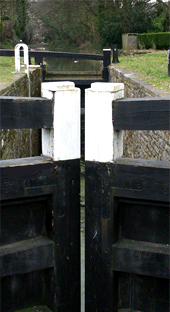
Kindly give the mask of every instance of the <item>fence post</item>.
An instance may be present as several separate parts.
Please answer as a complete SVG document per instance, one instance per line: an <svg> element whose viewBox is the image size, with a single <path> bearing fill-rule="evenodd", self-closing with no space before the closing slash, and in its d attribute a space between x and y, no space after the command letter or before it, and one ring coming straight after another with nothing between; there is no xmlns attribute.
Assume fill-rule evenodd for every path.
<svg viewBox="0 0 170 312"><path fill-rule="evenodd" d="M113 241L113 231L112 226L113 220L112 197L111 190L112 164L116 158L121 157L123 153L123 132L114 130L112 111L112 102L117 99L124 97L124 85L120 83L93 83L90 89L86 89L85 106L85 173L86 177L85 196L86 210L85 221L86 225L85 230L85 257L86 286L85 290L86 298L86 312L97 311L95 312L108 311L113 311L113 296L117 297L113 291L113 274L111 258L111 253Z"/></svg>
<svg viewBox="0 0 170 312"><path fill-rule="evenodd" d="M114 47L113 45L113 61L111 62L115 63L119 63L118 56L118 49L116 44Z"/></svg>
<svg viewBox="0 0 170 312"><path fill-rule="evenodd" d="M35 56L37 57L34 57L35 61L35 65L38 65L43 64L43 57L39 56Z"/></svg>
<svg viewBox="0 0 170 312"><path fill-rule="evenodd" d="M108 67L111 63L111 49L103 49L103 66L102 77L105 82L108 82L109 80L109 74Z"/></svg>
<svg viewBox="0 0 170 312"><path fill-rule="evenodd" d="M42 85L42 96L48 98L54 99L53 116L53 129L44 129L42 132L42 153L47 156L52 157L54 161L54 170L53 205L54 236L55 262L55 298L56 296L55 312L62 311L80 311L80 197L80 110L80 89L76 88L74 82L44 82Z"/></svg>

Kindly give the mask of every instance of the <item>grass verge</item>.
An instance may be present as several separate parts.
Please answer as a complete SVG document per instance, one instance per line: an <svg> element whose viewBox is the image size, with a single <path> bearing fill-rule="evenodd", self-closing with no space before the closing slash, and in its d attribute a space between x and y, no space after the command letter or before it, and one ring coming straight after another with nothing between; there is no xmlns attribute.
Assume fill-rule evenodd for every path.
<svg viewBox="0 0 170 312"><path fill-rule="evenodd" d="M142 79L147 81L153 85L167 92L170 92L170 77L168 77L167 51L152 51L151 53L143 54L132 54L131 52L129 56L121 55L119 58L120 63L116 64L117 67L125 68L136 71L139 73L138 79ZM11 82L15 76L15 61L14 57L0 57L0 83ZM76 70L80 63L82 69L82 65L80 61L75 66L71 59L71 69ZM57 68L62 65L63 70L63 60L56 60ZM93 62L90 62L90 70L98 69ZM85 61L85 67L87 71L87 65ZM67 66L68 68L68 64L64 64ZM98 66L100 65L98 61ZM59 64L60 61L60 66Z"/></svg>
<svg viewBox="0 0 170 312"><path fill-rule="evenodd" d="M170 77L168 77L168 68L167 55L167 51L160 51L158 52L153 52L146 54L142 54L136 55L131 54L127 56L120 56L119 59L120 63L116 64L116 66L132 70L137 71L139 74L138 78L147 81L153 85L167 92L170 92Z"/></svg>
<svg viewBox="0 0 170 312"><path fill-rule="evenodd" d="M8 57L0 56L0 83L3 83L12 82L15 77L16 77L18 73L15 72L15 58L13 57ZM24 64L23 59L23 57L21 57L21 65L23 65ZM24 68L20 68L22 69L20 70L24 72Z"/></svg>
<svg viewBox="0 0 170 312"><path fill-rule="evenodd" d="M15 62L14 57L2 57L1 55L0 60L0 83L11 82L14 77L15 66Z"/></svg>

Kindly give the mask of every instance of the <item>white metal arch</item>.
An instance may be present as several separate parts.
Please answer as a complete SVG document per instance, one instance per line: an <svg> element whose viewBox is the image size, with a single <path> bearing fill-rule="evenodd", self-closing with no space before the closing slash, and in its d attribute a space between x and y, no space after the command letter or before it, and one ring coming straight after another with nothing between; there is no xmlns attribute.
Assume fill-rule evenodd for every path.
<svg viewBox="0 0 170 312"><path fill-rule="evenodd" d="M20 49L23 48L24 52L24 59L25 71L29 77L29 56L28 47L27 45L23 43L20 43L15 46L15 70L18 72L20 72L21 65L20 64Z"/></svg>

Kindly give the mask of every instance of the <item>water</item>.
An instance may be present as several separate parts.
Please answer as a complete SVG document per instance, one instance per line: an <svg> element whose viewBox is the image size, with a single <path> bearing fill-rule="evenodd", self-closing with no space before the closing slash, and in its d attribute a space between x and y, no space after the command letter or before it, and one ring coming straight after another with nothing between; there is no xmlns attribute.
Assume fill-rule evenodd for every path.
<svg viewBox="0 0 170 312"><path fill-rule="evenodd" d="M72 71L92 71L96 72L97 71L101 72L102 71L103 61L87 60L81 60L62 58L55 59L53 58L45 58L45 61L47 65L48 72L59 71L65 72Z"/></svg>

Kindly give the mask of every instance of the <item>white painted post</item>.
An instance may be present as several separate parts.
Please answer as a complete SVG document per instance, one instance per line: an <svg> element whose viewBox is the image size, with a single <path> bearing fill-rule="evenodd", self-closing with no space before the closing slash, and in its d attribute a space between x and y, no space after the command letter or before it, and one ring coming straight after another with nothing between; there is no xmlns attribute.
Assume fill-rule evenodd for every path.
<svg viewBox="0 0 170 312"><path fill-rule="evenodd" d="M52 157L54 161L63 160L79 159L81 155L80 148L80 89L76 88L74 82L48 82L42 83L41 87L42 91L42 96L50 99L54 98L53 119L53 129L42 129L42 153L43 155Z"/></svg>
<svg viewBox="0 0 170 312"><path fill-rule="evenodd" d="M21 68L20 61L20 49L23 48L24 52L24 59L25 71L27 74L29 78L29 52L28 47L27 45L23 43L20 43L15 46L15 70L18 72L20 72L20 66Z"/></svg>
<svg viewBox="0 0 170 312"><path fill-rule="evenodd" d="M123 155L123 131L115 131L112 118L112 102L117 99L124 98L124 84L122 83L97 82L91 84L91 89L86 89L85 98L85 160L87 161L108 162L112 162Z"/></svg>

